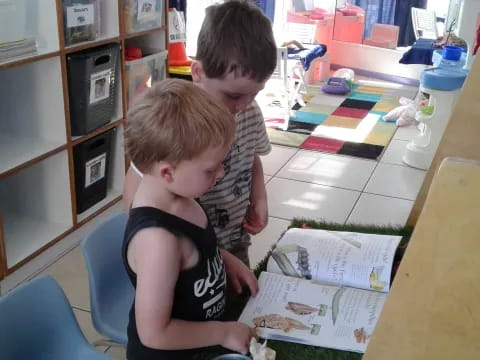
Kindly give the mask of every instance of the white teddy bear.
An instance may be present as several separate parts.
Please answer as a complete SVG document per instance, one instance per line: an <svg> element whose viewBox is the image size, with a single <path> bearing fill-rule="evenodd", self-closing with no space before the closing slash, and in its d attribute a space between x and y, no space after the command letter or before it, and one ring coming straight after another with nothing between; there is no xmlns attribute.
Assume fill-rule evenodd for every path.
<svg viewBox="0 0 480 360"><path fill-rule="evenodd" d="M422 100L417 104L416 100L408 99L410 98L401 97L399 100L401 106L398 107L392 110L383 116L384 121L389 121L397 119L395 124L398 126L406 126L411 124L415 122L415 115L419 107L422 106L427 105L428 100Z"/></svg>

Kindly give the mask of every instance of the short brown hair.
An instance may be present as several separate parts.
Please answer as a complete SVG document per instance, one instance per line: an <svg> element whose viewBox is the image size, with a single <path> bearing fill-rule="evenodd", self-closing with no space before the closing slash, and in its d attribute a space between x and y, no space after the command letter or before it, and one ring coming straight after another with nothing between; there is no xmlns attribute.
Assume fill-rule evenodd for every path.
<svg viewBox="0 0 480 360"><path fill-rule="evenodd" d="M229 0L222 4L209 6L206 10L206 15L198 37L196 59L200 61L207 77L212 78L221 78L231 72L243 76L247 75L259 82L265 81L272 73L276 66L276 46L270 21L256 5L246 0Z"/></svg>
<svg viewBox="0 0 480 360"><path fill-rule="evenodd" d="M167 79L156 84L137 100L134 105L128 113L125 135L125 145L127 153L132 161L140 171L147 173L154 163L162 160L177 163L182 160L191 159L211 147L227 145L233 141L235 130L235 124L233 116L224 107L213 100L211 96L199 87L188 81L177 79Z"/></svg>

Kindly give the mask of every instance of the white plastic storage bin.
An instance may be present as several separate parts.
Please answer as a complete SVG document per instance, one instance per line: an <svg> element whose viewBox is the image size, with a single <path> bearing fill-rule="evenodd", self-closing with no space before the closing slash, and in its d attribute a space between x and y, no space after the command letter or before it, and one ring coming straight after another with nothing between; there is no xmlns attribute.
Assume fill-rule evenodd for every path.
<svg viewBox="0 0 480 360"><path fill-rule="evenodd" d="M92 41L96 39L99 33L100 27L100 3L96 0L63 0L64 25L65 41L66 46L81 42L88 41Z"/></svg>
<svg viewBox="0 0 480 360"><path fill-rule="evenodd" d="M68 161L67 151L63 151L23 170L16 174L0 181L0 211L2 215L7 264L9 269L73 227Z"/></svg>
<svg viewBox="0 0 480 360"><path fill-rule="evenodd" d="M163 4L164 0L124 0L125 30L127 33L131 33L156 28L162 26L164 13Z"/></svg>
<svg viewBox="0 0 480 360"><path fill-rule="evenodd" d="M130 108L134 100L154 83L161 80L165 79L166 75L166 63L167 51L163 51L161 52L146 56L138 60L128 61L125 62L126 71L127 89L127 97L128 105Z"/></svg>

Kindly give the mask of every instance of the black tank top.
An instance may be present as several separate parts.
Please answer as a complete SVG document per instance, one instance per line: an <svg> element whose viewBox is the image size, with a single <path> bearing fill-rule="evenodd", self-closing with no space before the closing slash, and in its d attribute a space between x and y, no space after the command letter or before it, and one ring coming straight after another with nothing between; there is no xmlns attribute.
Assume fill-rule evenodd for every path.
<svg viewBox="0 0 480 360"><path fill-rule="evenodd" d="M128 265L127 256L128 245L136 233L144 228L157 227L163 228L175 235L188 237L197 248L199 255L199 261L194 267L180 272L176 284L172 309L171 318L189 321L201 321L220 320L225 308L226 284L226 277L224 265L218 248L214 230L209 221L206 230L183 219L153 207L139 207L131 209L125 233L123 245L123 259L129 277L134 287L136 287L136 275ZM191 359L193 354L197 353L200 349L182 350L159 350L146 347L141 342L138 335L135 316L135 301L129 313L127 356L127 360L142 360L153 359L157 360L184 359Z"/></svg>

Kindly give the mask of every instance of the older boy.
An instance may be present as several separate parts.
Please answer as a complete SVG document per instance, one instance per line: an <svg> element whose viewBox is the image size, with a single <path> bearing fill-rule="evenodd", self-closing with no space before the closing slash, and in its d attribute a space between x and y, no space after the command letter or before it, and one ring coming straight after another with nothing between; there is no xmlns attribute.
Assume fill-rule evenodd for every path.
<svg viewBox="0 0 480 360"><path fill-rule="evenodd" d="M266 155L270 150L270 146L261 112L254 99L258 92L262 89L276 66L276 45L274 40L270 21L262 13L260 9L248 1L233 0L207 8L206 16L199 34L197 56L192 65L192 80L235 114L236 128L235 141L225 162L225 176L206 194L200 198L214 227L220 247L229 251L248 265L248 247L251 243L249 234L256 234L266 227L268 219L268 211L262 164L259 155ZM131 168L127 175L124 192L125 205L128 209L141 177ZM234 288L239 291L240 283L233 283Z"/></svg>

